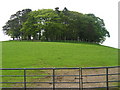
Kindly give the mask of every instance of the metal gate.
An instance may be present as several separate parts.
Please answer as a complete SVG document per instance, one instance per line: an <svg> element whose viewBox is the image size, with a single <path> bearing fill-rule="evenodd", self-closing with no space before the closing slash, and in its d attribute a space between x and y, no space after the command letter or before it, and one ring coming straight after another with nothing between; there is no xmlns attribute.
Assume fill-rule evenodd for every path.
<svg viewBox="0 0 120 90"><path fill-rule="evenodd" d="M3 79L2 82L0 82L2 85L1 89L4 90L87 90L119 90L120 88L119 83L120 81L118 77L120 74L118 71L118 70L120 66L114 66L112 67L97 67L79 68L1 68L3 74L1 75L0 76Z"/></svg>

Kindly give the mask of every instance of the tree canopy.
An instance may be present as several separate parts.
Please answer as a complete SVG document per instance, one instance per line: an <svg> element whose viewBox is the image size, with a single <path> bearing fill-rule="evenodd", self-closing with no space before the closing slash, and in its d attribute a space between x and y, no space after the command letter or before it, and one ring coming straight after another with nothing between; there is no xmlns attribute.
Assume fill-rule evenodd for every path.
<svg viewBox="0 0 120 90"><path fill-rule="evenodd" d="M30 40L34 39L34 40L53 41L63 41L70 40L86 42L101 43L104 41L105 41L106 37L110 37L109 33L105 27L105 25L103 19L100 18L95 16L94 14L85 14L73 11L68 10L66 7L62 10L60 12L59 7L56 7L55 10L51 9L41 9L33 11L30 9L24 9L21 11L17 11L16 14L11 15L10 20L8 20L4 27L3 25L3 30L7 36L8 35L12 37L10 38L21 40Z"/></svg>

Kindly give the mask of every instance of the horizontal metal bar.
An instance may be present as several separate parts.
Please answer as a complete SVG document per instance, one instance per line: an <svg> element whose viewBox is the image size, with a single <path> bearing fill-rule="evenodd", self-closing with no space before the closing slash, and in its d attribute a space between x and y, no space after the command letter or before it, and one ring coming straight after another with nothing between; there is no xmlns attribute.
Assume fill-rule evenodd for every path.
<svg viewBox="0 0 120 90"><path fill-rule="evenodd" d="M88 83L106 83L106 81L103 81L99 82L83 82L83 84Z"/></svg>
<svg viewBox="0 0 120 90"><path fill-rule="evenodd" d="M24 77L24 75L0 75L0 77ZM32 76L36 77L40 77L38 76L45 77L52 76L50 77L54 76L52 75L26 75L26 77L34 77ZM54 75L55 76L55 77L64 76L80 76L78 75Z"/></svg>
<svg viewBox="0 0 120 90"><path fill-rule="evenodd" d="M53 83L51 82L0 82L1 83Z"/></svg>
<svg viewBox="0 0 120 90"><path fill-rule="evenodd" d="M25 87L0 87L0 88L5 89L13 89L11 88L16 89L23 89ZM54 89L52 88L47 88L35 87L26 87L26 89ZM88 88L82 88L85 89L95 89L102 88L106 88L108 87L90 87ZM78 88L54 88L57 89L63 89L61 90L68 89L72 89L70 90L74 89L72 90L76 89L80 89ZM119 88L120 86L110 86L109 88L116 88L114 87Z"/></svg>
<svg viewBox="0 0 120 90"><path fill-rule="evenodd" d="M106 81L103 81L99 82L83 82L84 84L87 83L106 83ZM110 82L120 82L119 80L117 81L107 81Z"/></svg>
<svg viewBox="0 0 120 90"><path fill-rule="evenodd" d="M53 82L0 82L0 83L53 83ZM84 85L85 83L106 83L106 81L101 81L101 82L83 82ZM54 82L54 83L79 83L79 82ZM120 81L108 81L108 82L120 82ZM81 82L80 83L81 83Z"/></svg>
<svg viewBox="0 0 120 90"><path fill-rule="evenodd" d="M53 88L41 88L41 87L25 87L29 89L53 89ZM0 87L0 88L10 88L11 89L11 88L18 88L19 89L19 88L24 88L24 87ZM56 88L56 89L62 89L62 88ZM66 87L65 89L67 89ZM75 89L77 89L76 87ZM64 89L64 88L63 88ZM70 89L71 89L71 88Z"/></svg>
<svg viewBox="0 0 120 90"><path fill-rule="evenodd" d="M1 83L3 84L8 83L26 83L24 82L0 82Z"/></svg>
<svg viewBox="0 0 120 90"><path fill-rule="evenodd" d="M46 70L59 69L80 69L78 68L74 67L76 68L0 68L0 70ZM110 66L106 67L86 67L81 69L97 69L110 68L119 68L120 66Z"/></svg>
<svg viewBox="0 0 120 90"><path fill-rule="evenodd" d="M53 82L1 82L0 83L51 83L52 85ZM78 82L55 82L53 83L80 83Z"/></svg>
<svg viewBox="0 0 120 90"><path fill-rule="evenodd" d="M53 90L53 88L48 88L36 87L32 88L34 87L26 87L26 89L38 89L42 90L40 89L44 90L48 90L46 89L51 90L52 89ZM2 88L1 86L0 88L5 89L17 89L15 90L20 89L24 89L24 87L17 87L19 88L11 87L4 87ZM67 90L65 89L69 90L70 89L71 90L80 89L75 87L76 88L67 88L63 87L65 88L56 88L54 89L63 90ZM86 87L86 89L87 89L87 88Z"/></svg>
<svg viewBox="0 0 120 90"><path fill-rule="evenodd" d="M110 66L106 67L86 67L81 69L98 69L111 68L120 68L120 66Z"/></svg>
<svg viewBox="0 0 120 90"><path fill-rule="evenodd" d="M23 89L25 87L0 87L0 89Z"/></svg>
<svg viewBox="0 0 120 90"><path fill-rule="evenodd" d="M120 82L120 80L116 80L118 81L107 81L110 82Z"/></svg>
<svg viewBox="0 0 120 90"><path fill-rule="evenodd" d="M53 75L31 75L26 75L26 77L41 77L39 76L44 77L52 77ZM24 77L24 75L0 75L0 77ZM78 75L54 75L55 76L55 77L64 76L80 76Z"/></svg>
<svg viewBox="0 0 120 90"><path fill-rule="evenodd" d="M81 75L84 76L105 76L106 74L95 74L93 75ZM120 75L120 73L114 73L112 74L107 74L109 75Z"/></svg>
<svg viewBox="0 0 120 90"><path fill-rule="evenodd" d="M36 87L26 87L26 89L30 90L28 89L32 90L30 89L34 89L37 90L35 89L40 90L38 89L43 90L53 90L53 88L48 88ZM4 88L0 87L0 89L4 89L2 90L7 89L7 90L10 89L16 89L14 90L20 89L24 89L24 87L19 88L18 86L18 88L12 87L2 87ZM78 89L76 90L80 89L75 87L76 88L67 88L63 87L65 88L54 88L57 90L70 90L68 89L73 90Z"/></svg>
<svg viewBox="0 0 120 90"><path fill-rule="evenodd" d="M78 82L54 82L57 83L80 83Z"/></svg>
<svg viewBox="0 0 120 90"><path fill-rule="evenodd" d="M24 77L24 75L0 75L0 77Z"/></svg>
<svg viewBox="0 0 120 90"><path fill-rule="evenodd" d="M106 87L90 87L88 88L82 88L85 89L92 89L103 88L108 88ZM120 86L109 86L109 88L120 87Z"/></svg>
<svg viewBox="0 0 120 90"><path fill-rule="evenodd" d="M78 68L0 68L0 70L47 70L60 69L80 69Z"/></svg>
<svg viewBox="0 0 120 90"><path fill-rule="evenodd" d="M44 77L49 77L47 76L51 77L54 75L26 75L26 77L41 77L39 76ZM24 77L24 75L0 75L0 77ZM82 75L83 77L86 76L84 77L89 76L103 76L107 74L95 74L96 75ZM62 76L80 76L78 75L55 75L55 77ZM113 74L108 74L109 75L120 75L120 73L115 73Z"/></svg>

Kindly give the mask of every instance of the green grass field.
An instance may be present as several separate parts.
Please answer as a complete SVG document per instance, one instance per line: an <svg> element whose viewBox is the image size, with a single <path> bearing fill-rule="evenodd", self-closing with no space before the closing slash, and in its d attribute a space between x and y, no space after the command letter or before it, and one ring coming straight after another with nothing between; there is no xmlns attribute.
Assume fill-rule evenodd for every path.
<svg viewBox="0 0 120 90"><path fill-rule="evenodd" d="M19 41L5 41L7 42L2 42L2 68L32 68L51 67L90 67L109 66L117 66L118 64L118 49L113 48L100 45L91 44L81 43L73 43L55 42L31 42L23 41L25 42Z"/></svg>
<svg viewBox="0 0 120 90"><path fill-rule="evenodd" d="M117 66L118 64L118 49L113 48L100 45L83 43L78 43L52 42L38 42L20 41L5 41L7 42L2 42L2 68L33 68L52 67L90 67L109 66ZM23 82L23 77L3 77L2 80L4 82ZM5 75L24 75L24 72L19 70L13 71L15 70L3 70L2 74ZM2 84L4 88L5 87L23 87L23 84L18 84L20 85L14 84ZM27 74L30 75L38 74L43 75L41 74L46 74L45 72L35 71L27 71ZM27 78L27 81L35 81L39 77L30 77L32 78Z"/></svg>

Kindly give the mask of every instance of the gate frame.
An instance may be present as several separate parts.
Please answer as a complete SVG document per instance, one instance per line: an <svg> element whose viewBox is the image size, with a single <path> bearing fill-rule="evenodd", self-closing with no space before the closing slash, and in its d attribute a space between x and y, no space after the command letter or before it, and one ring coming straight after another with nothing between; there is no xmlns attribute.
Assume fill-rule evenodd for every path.
<svg viewBox="0 0 120 90"><path fill-rule="evenodd" d="M116 81L109 81L109 80L108 76L111 75L120 75L119 71L118 73L109 74L109 68L119 68L120 66L113 66L109 67L94 67L80 68L0 68L0 70L23 70L24 73L25 74L20 76L24 77L24 82L14 82L17 83L23 83L24 85L23 89L26 90L27 89L27 85L26 84L30 82L27 82L27 76L28 76L30 75L26 75L26 71L29 70L53 70L52 73L53 71L52 75L48 75L51 76L52 76L52 80L54 81L50 82L53 84L53 88L52 89L54 90L58 88L55 88L55 84L59 82L55 82L55 77L58 75L55 75L55 71L58 70L72 69L70 70L74 69L78 69L79 71L78 75L76 76L79 76L79 82L72 82L74 83L78 83L79 84L79 88L78 89L80 90L87 89L89 88L84 88L83 85L85 82L83 82L83 77L86 76L106 76L106 82L105 80L106 86L107 87L91 87L94 88L106 88L106 90L109 90L110 87L118 87L119 89L120 86L119 85L117 86L109 86L109 82L120 82L120 80ZM85 70L86 69L106 69L106 74L102 74L92 75L83 75L83 70ZM0 75L0 77L16 77L20 75L18 75ZM14 83L12 82L0 82L1 84L4 83ZM104 83L102 82L90 82L93 83ZM0 87L1 88L3 89L7 87ZM40 83L40 82L32 82L35 83ZM68 76L66 75L61 75L64 76ZM46 82L42 82L41 83L45 83ZM69 83L71 82L67 82L65 83ZM76 75L71 75L74 76ZM36 76L38 76L37 74ZM45 76L44 74L43 76ZM30 83L32 83L31 81ZM61 83L63 83L62 81ZM13 86L12 88L14 88Z"/></svg>

